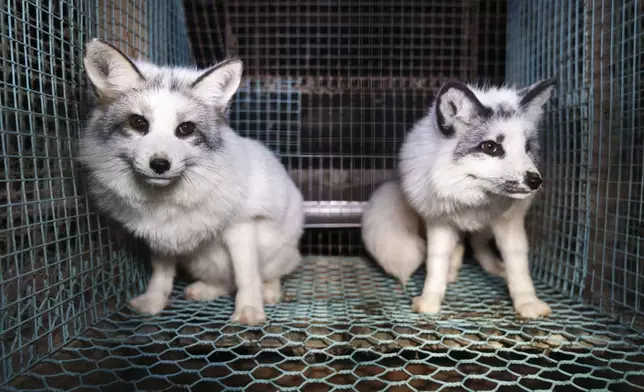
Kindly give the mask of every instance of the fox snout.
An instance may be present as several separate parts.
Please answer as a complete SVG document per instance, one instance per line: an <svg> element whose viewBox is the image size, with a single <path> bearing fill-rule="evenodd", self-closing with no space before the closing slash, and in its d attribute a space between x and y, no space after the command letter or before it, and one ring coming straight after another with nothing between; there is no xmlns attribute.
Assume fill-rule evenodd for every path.
<svg viewBox="0 0 644 392"><path fill-rule="evenodd" d="M172 165L170 161L167 158L163 157L153 157L149 162L149 166L151 170L155 173L160 174L162 174L170 170Z"/></svg>
<svg viewBox="0 0 644 392"><path fill-rule="evenodd" d="M181 169L177 164L180 160L170 154L155 152L156 153L138 154L133 161L134 169L141 174L149 176L158 176L163 177L172 175Z"/></svg>
<svg viewBox="0 0 644 392"><path fill-rule="evenodd" d="M525 185L529 188L534 191L538 190L541 186L543 182L543 181L539 173L531 171L527 171L524 176L524 180L523 181Z"/></svg>
<svg viewBox="0 0 644 392"><path fill-rule="evenodd" d="M152 185L163 186L169 184L182 175L185 168L184 159L176 153L170 153L163 151L144 149L134 150L134 158L132 161L132 167L142 181Z"/></svg>
<svg viewBox="0 0 644 392"><path fill-rule="evenodd" d="M539 190L543 183L543 180L539 172L533 169L529 169L521 173L516 173L519 175L514 175L503 182L501 186L501 193L513 198L521 199L529 196L538 190Z"/></svg>

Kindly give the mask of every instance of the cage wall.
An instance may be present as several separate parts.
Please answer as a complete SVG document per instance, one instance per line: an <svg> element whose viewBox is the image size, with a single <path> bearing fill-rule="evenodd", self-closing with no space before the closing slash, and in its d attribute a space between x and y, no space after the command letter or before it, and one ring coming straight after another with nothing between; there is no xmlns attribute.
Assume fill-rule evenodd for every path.
<svg viewBox="0 0 644 392"><path fill-rule="evenodd" d="M510 8L508 29L514 32L508 38L508 80L523 86L550 75L556 75L558 80L557 93L545 117L543 137L545 143L546 187L533 211L530 227L533 245L533 263L536 276L576 298L588 300L604 311L617 315L625 322L642 329L644 325L644 289L642 211L644 176L642 169L644 158L644 116L642 56L644 49L644 3L640 1L539 1L529 2L514 1Z"/></svg>
<svg viewBox="0 0 644 392"><path fill-rule="evenodd" d="M274 1L197 1L185 0L189 32L197 63L202 66L210 64L215 57L238 56L244 59L246 79L231 110L231 123L240 133L263 141L280 155L306 200L308 229L302 247L312 253L362 254L358 225L363 206L376 186L395 175L396 155L406 131L426 111L438 86L447 78L498 83L504 81L506 41L506 1L493 0L425 1L314 2Z"/></svg>
<svg viewBox="0 0 644 392"><path fill-rule="evenodd" d="M436 88L447 78L473 80L477 77L499 83L504 77L505 39L505 1L435 1L430 5L423 1L409 1L394 3L388 1L350 2L238 1L230 2L206 1L185 1L189 32L198 64L205 66L215 58L238 56L244 59L246 81L237 97L231 118L233 126L241 133L262 140L281 156L304 195L309 215L309 226L357 226L362 205L376 185L393 175L398 148L407 129L426 109ZM206 18L202 15L219 15Z"/></svg>
<svg viewBox="0 0 644 392"><path fill-rule="evenodd" d="M75 146L90 101L82 62L85 42L94 36L110 41L130 56L161 62L179 64L192 62L182 6L178 3L127 0L19 1L8 0L0 5L0 138L2 149L2 163L0 167L0 322L0 385L60 347L110 313L145 280L138 250L120 230L99 217L88 202L85 186L74 162Z"/></svg>
<svg viewBox="0 0 644 392"><path fill-rule="evenodd" d="M535 0L367 1L76 0L70 1L8 0L0 6L0 56L2 60L0 134L3 151L0 180L1 245L0 294L0 389L21 390L175 391L180 390L316 391L493 390L637 390L644 382L644 340L641 327L642 274L639 248L642 189L641 97L642 1ZM75 145L90 101L82 66L83 44L94 35L110 40L130 56L147 58L158 63L208 65L229 55L242 57L246 75L230 109L230 124L240 133L260 140L279 155L307 200L307 233L301 246L307 256L300 268L285 280L282 303L266 309L270 322L256 328L228 323L234 304L230 297L204 304L184 300L182 280L175 285L171 306L155 319L131 312L124 300L146 287L145 249L96 214L87 199L83 176L72 162ZM424 271L419 271L404 289L364 257L346 257L362 254L358 225L362 206L376 186L394 175L398 149L406 131L427 109L438 86L447 79L528 84L546 76L558 76L558 86L544 122L547 183L529 221L537 290L555 311L549 319L529 322L516 319L503 281L486 276L472 263L465 264L460 281L449 288L442 314L433 318L410 312L409 299L422 289Z"/></svg>

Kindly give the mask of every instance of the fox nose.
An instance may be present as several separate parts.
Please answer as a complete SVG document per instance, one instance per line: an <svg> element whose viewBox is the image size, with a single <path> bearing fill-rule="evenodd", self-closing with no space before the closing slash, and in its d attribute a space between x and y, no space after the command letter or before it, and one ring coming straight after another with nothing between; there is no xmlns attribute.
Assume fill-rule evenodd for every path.
<svg viewBox="0 0 644 392"><path fill-rule="evenodd" d="M163 158L154 158L150 160L149 165L152 170L156 173L158 174L162 174L166 172L170 169L171 165L171 164L167 159Z"/></svg>
<svg viewBox="0 0 644 392"><path fill-rule="evenodd" d="M525 172L524 182L529 188L533 190L537 190L541 185L542 183L542 179L539 174L538 174L534 172Z"/></svg>

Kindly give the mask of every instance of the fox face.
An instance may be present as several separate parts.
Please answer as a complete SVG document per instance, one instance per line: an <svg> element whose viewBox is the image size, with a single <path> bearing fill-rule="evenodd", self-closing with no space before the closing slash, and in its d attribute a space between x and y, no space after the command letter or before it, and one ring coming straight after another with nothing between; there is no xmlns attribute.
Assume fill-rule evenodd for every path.
<svg viewBox="0 0 644 392"><path fill-rule="evenodd" d="M226 124L225 115L226 109L240 82L242 73L242 63L238 60L229 60L204 70L181 68L166 68L143 62L135 62L108 43L95 39L88 44L84 61L88 77L99 100L81 142L81 160L90 170L96 180L111 188L139 186L156 189L187 184L192 180L203 177L202 171L213 165L214 157L222 142L221 130Z"/></svg>
<svg viewBox="0 0 644 392"><path fill-rule="evenodd" d="M458 82L451 82L444 85L438 93L434 107L436 127L442 140L439 144L437 161L432 172L443 179L436 178L436 183L445 182L445 178L449 177L451 182L458 182L470 192L499 195L515 199L524 199L535 193L541 186L543 181L539 171L540 151L538 126L541 119L543 106L549 99L555 84L553 79L541 81L523 90L515 90L508 88L499 88L477 89Z"/></svg>

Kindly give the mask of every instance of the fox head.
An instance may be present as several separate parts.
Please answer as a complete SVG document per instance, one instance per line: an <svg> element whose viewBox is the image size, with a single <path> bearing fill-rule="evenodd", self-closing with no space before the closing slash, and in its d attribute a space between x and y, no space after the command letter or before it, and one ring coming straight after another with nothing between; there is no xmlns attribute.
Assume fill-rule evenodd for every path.
<svg viewBox="0 0 644 392"><path fill-rule="evenodd" d="M202 176L199 171L212 165L213 157L222 144L222 130L227 127L225 115L229 102L239 87L242 74L242 63L238 60L228 60L203 70L162 67L140 61L133 61L112 45L95 38L87 44L84 62L87 75L98 98L98 104L81 139L81 160L89 169L94 179L112 188L138 186L157 189L170 186Z"/></svg>
<svg viewBox="0 0 644 392"><path fill-rule="evenodd" d="M461 182L461 185L453 189L466 188L474 193L494 194L516 199L527 198L540 188L543 181L539 170L540 156L539 133L539 123L542 117L544 104L548 101L555 85L555 79L546 79L520 90L503 87L491 87L479 89L457 82L446 83L439 91L432 109L434 115L429 117L435 122L434 131L439 140L437 144L439 161L435 162L433 174L442 177L433 179L435 183Z"/></svg>

